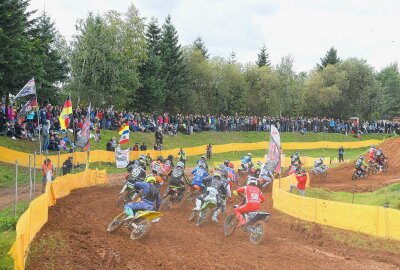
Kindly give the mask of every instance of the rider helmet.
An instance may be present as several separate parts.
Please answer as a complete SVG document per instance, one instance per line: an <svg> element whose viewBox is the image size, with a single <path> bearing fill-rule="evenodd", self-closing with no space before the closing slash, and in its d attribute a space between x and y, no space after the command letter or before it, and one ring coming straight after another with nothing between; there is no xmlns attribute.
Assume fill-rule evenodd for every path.
<svg viewBox="0 0 400 270"><path fill-rule="evenodd" d="M202 155L201 158L201 160L205 161L206 160L206 156L204 155Z"/></svg>
<svg viewBox="0 0 400 270"><path fill-rule="evenodd" d="M183 169L185 165L184 164L182 161L179 161L176 165L176 167L179 167Z"/></svg>
<svg viewBox="0 0 400 270"><path fill-rule="evenodd" d="M230 162L228 166L229 167L233 169L234 169L234 164Z"/></svg>
<svg viewBox="0 0 400 270"><path fill-rule="evenodd" d="M171 155L168 155L167 159L169 160L173 160L173 155L169 154Z"/></svg>
<svg viewBox="0 0 400 270"><path fill-rule="evenodd" d="M152 184L156 184L157 181L155 177L151 175L149 175L145 180L146 183Z"/></svg>
<svg viewBox="0 0 400 270"><path fill-rule="evenodd" d="M373 144L372 143L371 148L375 148L375 145Z"/></svg>
<svg viewBox="0 0 400 270"><path fill-rule="evenodd" d="M324 159L322 156L320 159L323 163Z"/></svg>
<svg viewBox="0 0 400 270"><path fill-rule="evenodd" d="M146 158L144 154L142 154L139 156L139 160L144 160Z"/></svg>
<svg viewBox="0 0 400 270"><path fill-rule="evenodd" d="M364 156L360 156L360 159L363 160L364 160Z"/></svg>
<svg viewBox="0 0 400 270"><path fill-rule="evenodd" d="M250 153L246 154L250 157L252 157L252 153Z"/></svg>
<svg viewBox="0 0 400 270"><path fill-rule="evenodd" d="M229 166L230 162L229 160L224 160L224 165Z"/></svg>
<svg viewBox="0 0 400 270"><path fill-rule="evenodd" d="M163 162L163 157L162 156L158 156L157 159L157 161Z"/></svg>
<svg viewBox="0 0 400 270"><path fill-rule="evenodd" d="M247 180L247 185L251 185L256 186L257 184L257 178L252 176L249 176Z"/></svg>

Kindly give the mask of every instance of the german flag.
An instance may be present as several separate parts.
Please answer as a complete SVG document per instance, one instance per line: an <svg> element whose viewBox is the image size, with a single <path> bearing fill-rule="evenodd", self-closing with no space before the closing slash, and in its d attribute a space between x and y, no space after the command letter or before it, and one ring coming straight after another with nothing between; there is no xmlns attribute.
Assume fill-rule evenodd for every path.
<svg viewBox="0 0 400 270"><path fill-rule="evenodd" d="M69 96L64 105L63 109L59 117L60 127L61 130L65 130L66 129L69 127L69 115L73 113L72 108L72 103L70 99L70 97Z"/></svg>

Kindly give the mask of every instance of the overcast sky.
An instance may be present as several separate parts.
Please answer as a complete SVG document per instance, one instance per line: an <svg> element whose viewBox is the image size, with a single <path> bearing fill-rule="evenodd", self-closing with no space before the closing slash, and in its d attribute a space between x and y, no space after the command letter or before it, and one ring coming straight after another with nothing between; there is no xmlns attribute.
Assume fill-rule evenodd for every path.
<svg viewBox="0 0 400 270"><path fill-rule="evenodd" d="M277 64L282 56L291 55L295 58L295 71L310 71L331 46L336 47L340 58L356 57L365 59L378 71L389 64L400 59L400 1L394 0L236 0L125 0L31 0L31 7L40 11L44 8L55 22L60 33L70 40L75 31L75 24L77 19L86 17L88 12L103 13L111 9L124 13L132 1L139 10L141 16L149 18L155 15L161 23L169 13L172 18L172 22L176 28L182 45L190 44L199 35L205 43L211 56L229 57L231 51L235 52L238 60L243 63L255 61L262 45L266 45L273 65Z"/></svg>

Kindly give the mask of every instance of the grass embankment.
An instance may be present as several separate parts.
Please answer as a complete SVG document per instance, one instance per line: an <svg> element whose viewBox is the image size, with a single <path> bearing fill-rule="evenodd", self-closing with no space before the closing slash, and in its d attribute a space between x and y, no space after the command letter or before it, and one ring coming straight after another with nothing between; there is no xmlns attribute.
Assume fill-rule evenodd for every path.
<svg viewBox="0 0 400 270"><path fill-rule="evenodd" d="M400 183L396 183L380 189L373 192L359 193L354 193L354 200L353 197L353 193L347 192L333 192L328 190L316 188L308 188L306 191L306 196L309 197L327 200L343 202L348 203L360 204L367 205L382 206L387 202L389 203L389 207L400 210Z"/></svg>
<svg viewBox="0 0 400 270"><path fill-rule="evenodd" d="M210 144L245 143L268 141L270 134L265 132L202 132L189 135L184 135L180 133L175 136L164 136L164 149L183 148ZM281 134L281 142L305 142L328 141L346 142L347 141L360 141L352 137L340 134L320 133L309 133L302 135L299 133L286 132ZM39 146L39 141L30 142L32 141L13 140L7 137L2 136L0 139L0 145L15 150L29 153L38 152ZM152 149L155 141L154 133L149 133L135 132L130 135L131 139L129 145L133 146L137 141L140 145L144 142L148 147L148 149ZM117 131L107 131L101 131L101 139L98 144L91 138L91 149L94 150L98 149L105 150L107 141L114 137L119 138ZM362 140L376 139L381 140L389 137L388 134L370 134L362 136ZM54 151L49 151L50 155L58 153Z"/></svg>
<svg viewBox="0 0 400 270"><path fill-rule="evenodd" d="M13 206L0 211L0 270L9 270L13 269L13 261L11 257L6 255L7 254L15 240L16 235L15 228L17 222L19 218L28 206L26 202L22 202L17 205L17 214L18 215L14 216L14 211Z"/></svg>

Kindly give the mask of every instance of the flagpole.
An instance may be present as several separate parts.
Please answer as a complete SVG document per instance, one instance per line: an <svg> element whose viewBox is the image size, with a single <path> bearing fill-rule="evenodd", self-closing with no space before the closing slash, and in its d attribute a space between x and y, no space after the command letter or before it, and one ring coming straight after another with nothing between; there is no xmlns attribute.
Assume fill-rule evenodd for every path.
<svg viewBox="0 0 400 270"><path fill-rule="evenodd" d="M39 104L37 96L36 85L35 87L35 91L36 105L37 119L39 135L39 145L40 149L39 150L39 154L42 154L42 149L41 134L40 121L39 108ZM34 77L33 78L34 80Z"/></svg>

